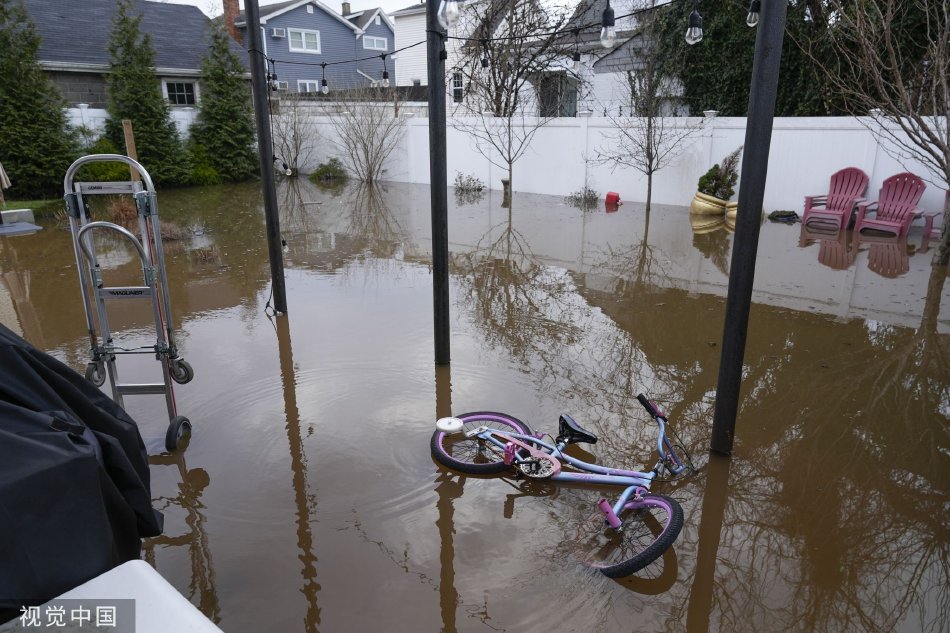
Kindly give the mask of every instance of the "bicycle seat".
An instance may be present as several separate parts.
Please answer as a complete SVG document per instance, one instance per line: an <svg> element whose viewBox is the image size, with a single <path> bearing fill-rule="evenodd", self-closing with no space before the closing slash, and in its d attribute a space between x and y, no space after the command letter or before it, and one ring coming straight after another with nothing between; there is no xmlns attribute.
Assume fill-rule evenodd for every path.
<svg viewBox="0 0 950 633"><path fill-rule="evenodd" d="M596 443L598 438L592 433L582 428L570 415L563 413L559 419L559 433L557 441L563 441L569 443L585 442L591 444Z"/></svg>

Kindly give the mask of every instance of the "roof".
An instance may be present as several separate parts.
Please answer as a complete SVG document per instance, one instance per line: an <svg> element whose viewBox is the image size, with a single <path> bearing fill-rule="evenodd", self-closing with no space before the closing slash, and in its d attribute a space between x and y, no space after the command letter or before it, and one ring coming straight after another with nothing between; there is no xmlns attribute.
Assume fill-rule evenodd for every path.
<svg viewBox="0 0 950 633"><path fill-rule="evenodd" d="M373 8L345 15L344 17L355 25L359 30L364 30L374 18L378 15L387 23L390 28L394 30L394 25L389 17L380 7Z"/></svg>
<svg viewBox="0 0 950 633"><path fill-rule="evenodd" d="M394 17L399 16L416 14L417 13L422 13L426 11L426 2L419 2L414 4L398 10L391 13L390 15Z"/></svg>
<svg viewBox="0 0 950 633"><path fill-rule="evenodd" d="M44 67L71 70L106 69L110 63L108 47L117 0L39 0L23 0L24 5L41 38L38 59ZM143 33L149 35L156 53L155 66L163 72L167 69L199 71L208 50L210 21L196 6L172 4L142 0L133 0L133 14L143 15L140 27ZM247 66L247 54L235 41L229 44L243 64Z"/></svg>
<svg viewBox="0 0 950 633"><path fill-rule="evenodd" d="M267 5L259 6L259 18L261 24L266 24L268 20L293 10L301 6L311 4L319 8L332 17L354 30L358 34L362 32L357 26L333 10L328 6L319 0L291 0ZM235 21L235 25L242 28L246 28L246 20L245 11L241 10Z"/></svg>

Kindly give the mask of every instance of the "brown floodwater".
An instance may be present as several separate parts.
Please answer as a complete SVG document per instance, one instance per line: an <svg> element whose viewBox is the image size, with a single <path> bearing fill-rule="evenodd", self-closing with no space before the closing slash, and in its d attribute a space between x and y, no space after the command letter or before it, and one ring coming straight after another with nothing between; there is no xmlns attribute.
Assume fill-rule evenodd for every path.
<svg viewBox="0 0 950 633"><path fill-rule="evenodd" d="M452 364L438 369L433 363L430 219L427 187L402 185L322 191L305 182L280 186L289 316L268 318L269 272L260 194L255 184L159 193L160 215L178 226L180 239L165 245L181 354L194 366L196 378L176 391L180 412L192 419L195 433L183 453L163 454L164 401L153 396L126 399L151 452L154 502L166 515L166 534L145 543L143 556L227 633L257 632L422 631L947 631L950 618L950 285L916 227L908 240L871 242L802 233L800 226L763 223L733 459L708 455L732 238L728 225L692 225L685 208L624 206L614 213L578 210L553 197L517 195L507 209L497 193L452 203L450 213ZM664 557L633 577L615 582L583 566L573 555L572 537L603 491L502 477L464 477L443 469L428 454L434 419L473 410L505 411L543 431L553 431L563 410L601 438L583 449L597 462L637 468L653 462L653 430L634 396L644 390L665 406L699 470L690 478L656 488L682 502L686 518L681 537ZM70 236L51 218L39 234L1 240L0 315L8 325L81 372L87 343ZM133 281L138 266L126 246L106 238L98 245L109 279ZM130 345L152 343L148 310L116 309L111 321ZM154 375L156 362L147 357L123 358L131 379Z"/></svg>

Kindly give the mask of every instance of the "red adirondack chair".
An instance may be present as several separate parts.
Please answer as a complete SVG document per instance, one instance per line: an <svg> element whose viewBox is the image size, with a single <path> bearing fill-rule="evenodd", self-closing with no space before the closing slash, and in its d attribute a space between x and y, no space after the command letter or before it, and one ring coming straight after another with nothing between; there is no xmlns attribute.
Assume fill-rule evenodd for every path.
<svg viewBox="0 0 950 633"><path fill-rule="evenodd" d="M869 179L863 170L853 167L849 167L836 172L831 176L828 194L806 196L802 224L816 226L823 225L843 229L847 227L856 204L865 201L862 197L867 187Z"/></svg>
<svg viewBox="0 0 950 633"><path fill-rule="evenodd" d="M927 187L922 179L912 173L900 173L885 179L877 201L859 203L854 230L858 234L866 230L874 230L899 236L906 235L913 220L918 217L925 217L925 233L930 233L936 213L925 213L916 207ZM871 218L866 216L872 209L876 210L875 217Z"/></svg>

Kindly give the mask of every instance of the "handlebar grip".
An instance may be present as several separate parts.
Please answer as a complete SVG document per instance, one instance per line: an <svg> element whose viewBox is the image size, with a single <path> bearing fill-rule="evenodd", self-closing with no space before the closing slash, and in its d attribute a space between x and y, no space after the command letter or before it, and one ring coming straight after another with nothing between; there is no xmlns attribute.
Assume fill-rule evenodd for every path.
<svg viewBox="0 0 950 633"><path fill-rule="evenodd" d="M651 401L643 394L641 393L637 395L637 399L650 415L655 418L657 417L666 418L665 414Z"/></svg>

